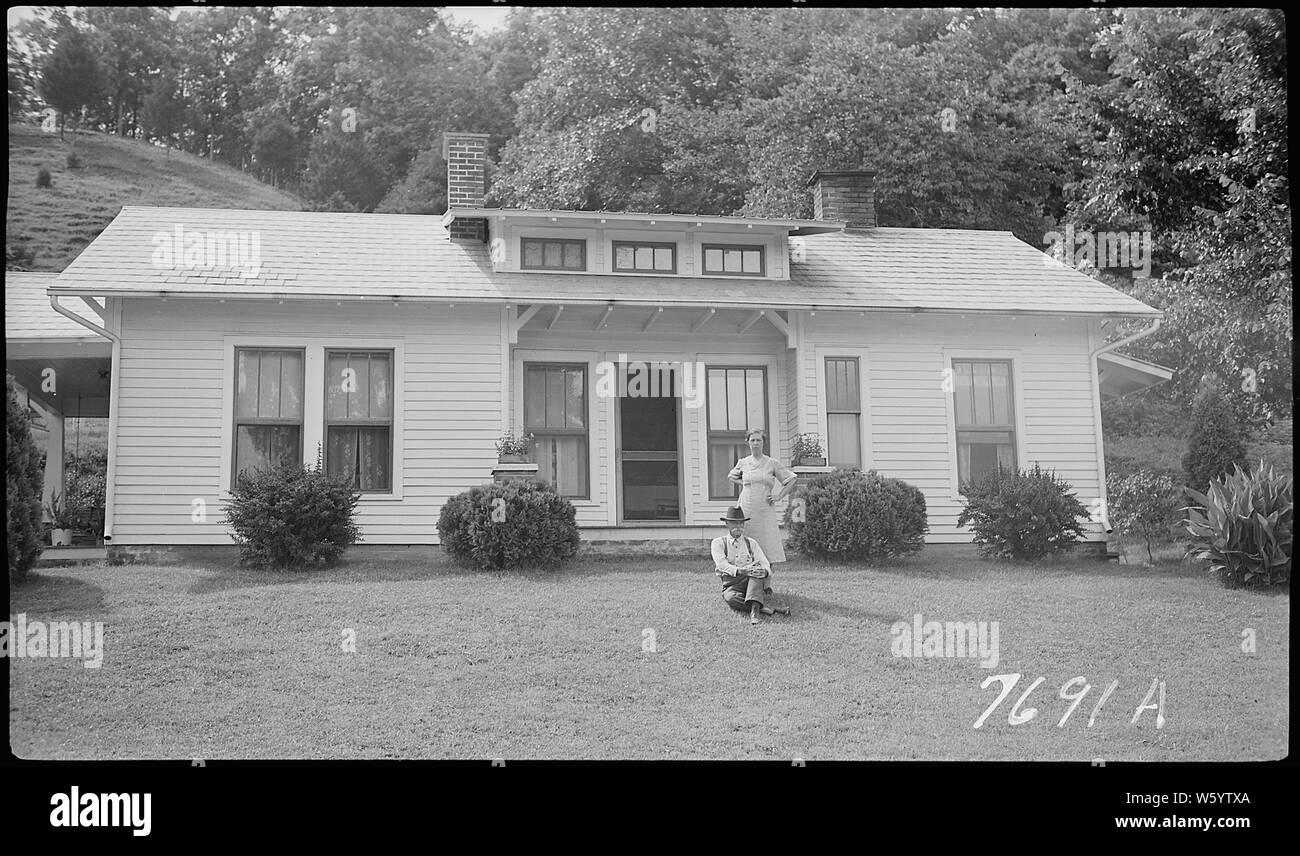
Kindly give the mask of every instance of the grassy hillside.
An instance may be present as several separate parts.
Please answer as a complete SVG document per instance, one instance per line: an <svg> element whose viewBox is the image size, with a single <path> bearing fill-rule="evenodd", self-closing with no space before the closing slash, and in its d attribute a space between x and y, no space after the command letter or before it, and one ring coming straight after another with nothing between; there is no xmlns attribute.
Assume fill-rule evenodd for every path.
<svg viewBox="0 0 1300 856"><path fill-rule="evenodd" d="M23 260L8 267L42 271L62 271L125 205L141 205L302 210L301 201L233 168L141 142L97 133L67 133L64 141L34 125L9 124L9 175L6 229L7 258L16 252ZM54 185L46 190L36 188L37 171L42 165L49 169ZM75 149L81 168L67 168L67 154Z"/></svg>

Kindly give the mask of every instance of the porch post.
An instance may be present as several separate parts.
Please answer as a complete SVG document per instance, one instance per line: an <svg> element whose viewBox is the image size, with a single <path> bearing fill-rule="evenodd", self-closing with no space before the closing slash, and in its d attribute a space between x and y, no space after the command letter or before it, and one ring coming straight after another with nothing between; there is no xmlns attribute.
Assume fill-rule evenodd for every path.
<svg viewBox="0 0 1300 856"><path fill-rule="evenodd" d="M816 391L804 389L808 376L809 365L813 357L812 347L804 334L806 325L806 313L791 311L791 320L797 333L796 343L793 349L794 377L786 381L795 384L795 417L796 427L788 441L792 443L794 434L809 432L813 430L813 420L810 408L810 392L812 402L816 402ZM812 377L816 376L814 363Z"/></svg>
<svg viewBox="0 0 1300 856"><path fill-rule="evenodd" d="M47 409L34 402L32 404L40 410L48 428L47 450L42 497L42 519L48 521L49 515L44 511L44 507L52 503L53 495L56 491L62 495L65 490L64 455L64 418L61 413Z"/></svg>

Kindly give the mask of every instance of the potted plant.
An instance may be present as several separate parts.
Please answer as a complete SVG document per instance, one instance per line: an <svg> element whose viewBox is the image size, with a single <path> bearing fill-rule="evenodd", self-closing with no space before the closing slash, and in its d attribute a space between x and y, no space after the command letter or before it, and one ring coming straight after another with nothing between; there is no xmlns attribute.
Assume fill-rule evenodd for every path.
<svg viewBox="0 0 1300 856"><path fill-rule="evenodd" d="M822 467L827 465L819 435L814 433L802 433L795 435L792 447L792 466L813 466Z"/></svg>
<svg viewBox="0 0 1300 856"><path fill-rule="evenodd" d="M517 437L512 429L500 437L496 442L499 463L522 463L527 462L534 435L522 433Z"/></svg>
<svg viewBox="0 0 1300 856"><path fill-rule="evenodd" d="M74 525L76 514L68 505L63 495L58 492L54 492L51 497L51 502L45 505L45 510L51 519L51 545L56 547L61 546L70 546L72 538L72 529Z"/></svg>

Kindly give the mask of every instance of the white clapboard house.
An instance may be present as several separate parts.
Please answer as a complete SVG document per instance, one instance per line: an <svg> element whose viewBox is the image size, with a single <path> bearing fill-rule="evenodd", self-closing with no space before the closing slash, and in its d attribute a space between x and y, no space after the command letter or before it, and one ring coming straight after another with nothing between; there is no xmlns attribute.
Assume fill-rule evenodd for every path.
<svg viewBox="0 0 1300 856"><path fill-rule="evenodd" d="M329 471L353 474L362 495L357 513L366 544L437 544L436 520L447 497L493 478L496 439L510 429L532 433L538 474L574 503L585 539L596 541L699 541L712 535L736 490L725 478L753 427L769 431L768 452L787 463L795 434L819 434L831 465L871 468L917 485L928 500L931 543L970 542L958 526L960 480L997 465L1053 467L1096 510L1087 539L1104 542L1104 469L1100 401L1168 379L1170 371L1116 354L1106 335L1122 319L1159 320L1161 312L1064 265L1007 232L877 227L871 172L822 171L809 180L813 220L485 207L485 135L448 134L449 211L442 216L126 207L61 275L15 274L6 289L7 364L62 443L61 415L108 416L111 435L104 536L112 547L231 544L220 509L237 471L282 457L314 463L319 445ZM60 384L43 392L42 373L52 366Z"/></svg>

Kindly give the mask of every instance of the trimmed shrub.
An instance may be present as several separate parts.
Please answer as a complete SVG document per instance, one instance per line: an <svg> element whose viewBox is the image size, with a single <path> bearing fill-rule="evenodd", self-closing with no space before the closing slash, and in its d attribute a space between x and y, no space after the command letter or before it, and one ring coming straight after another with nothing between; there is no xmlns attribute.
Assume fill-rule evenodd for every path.
<svg viewBox="0 0 1300 856"><path fill-rule="evenodd" d="M1198 505L1187 507L1184 523L1195 540L1188 554L1210 562L1210 572L1226 587L1256 586L1265 587L1289 582L1292 556L1293 480L1262 461L1252 474L1237 466L1233 473L1211 481L1206 495L1187 487L1186 492Z"/></svg>
<svg viewBox="0 0 1300 856"><path fill-rule="evenodd" d="M797 488L784 516L789 535L787 543L790 548L807 555L823 558L876 561L912 554L921 550L928 527L925 497L919 489L899 479L884 477L873 470L842 469L814 477Z"/></svg>
<svg viewBox="0 0 1300 856"><path fill-rule="evenodd" d="M1170 540L1178 531L1181 519L1182 495L1180 485L1168 474L1147 470L1139 470L1127 475L1107 474L1107 489L1110 523L1123 534L1144 539L1150 562L1154 563L1153 546L1154 542Z"/></svg>
<svg viewBox="0 0 1300 856"><path fill-rule="evenodd" d="M460 564L482 570L503 570L526 567L553 569L575 556L580 542L573 504L558 495L550 485L536 478L499 484L483 484L452 497L444 504L437 525L441 543L451 557Z"/></svg>
<svg viewBox="0 0 1300 856"><path fill-rule="evenodd" d="M36 182L36 188L48 188L52 187L52 177L50 171L45 167L39 167Z"/></svg>
<svg viewBox="0 0 1300 856"><path fill-rule="evenodd" d="M319 453L316 465L310 469L299 464L243 471L233 489L226 510L227 521L240 545L241 563L254 566L292 569L327 566L338 560L348 546L361 540L360 531L354 522L355 508L361 494L353 489L349 478L332 478L324 473Z"/></svg>
<svg viewBox="0 0 1300 856"><path fill-rule="evenodd" d="M19 401L12 379L6 375L6 537L9 579L11 583L23 580L43 549L42 504L43 472L38 451L31 435L29 414L25 405Z"/></svg>
<svg viewBox="0 0 1300 856"><path fill-rule="evenodd" d="M1183 468L1187 476L1187 486L1200 491L1205 490L1211 481L1233 470L1234 466L1246 464L1246 432L1234 414L1231 404L1222 386L1218 382L1204 383L1193 400L1190 417L1191 427L1187 452L1182 461Z"/></svg>
<svg viewBox="0 0 1300 856"><path fill-rule="evenodd" d="M1088 511L1078 500L1067 483L1057 478L1054 471L1043 470L1037 462L1029 470L1009 471L1000 467L961 487L967 503L956 521L959 527L970 526L980 553L986 556L1013 559L1034 559L1073 548L1076 542L1084 533L1079 520L1088 518Z"/></svg>
<svg viewBox="0 0 1300 856"><path fill-rule="evenodd" d="M74 152L68 152L66 156L66 165L68 169L73 170L80 169L82 165L78 154Z"/></svg>

